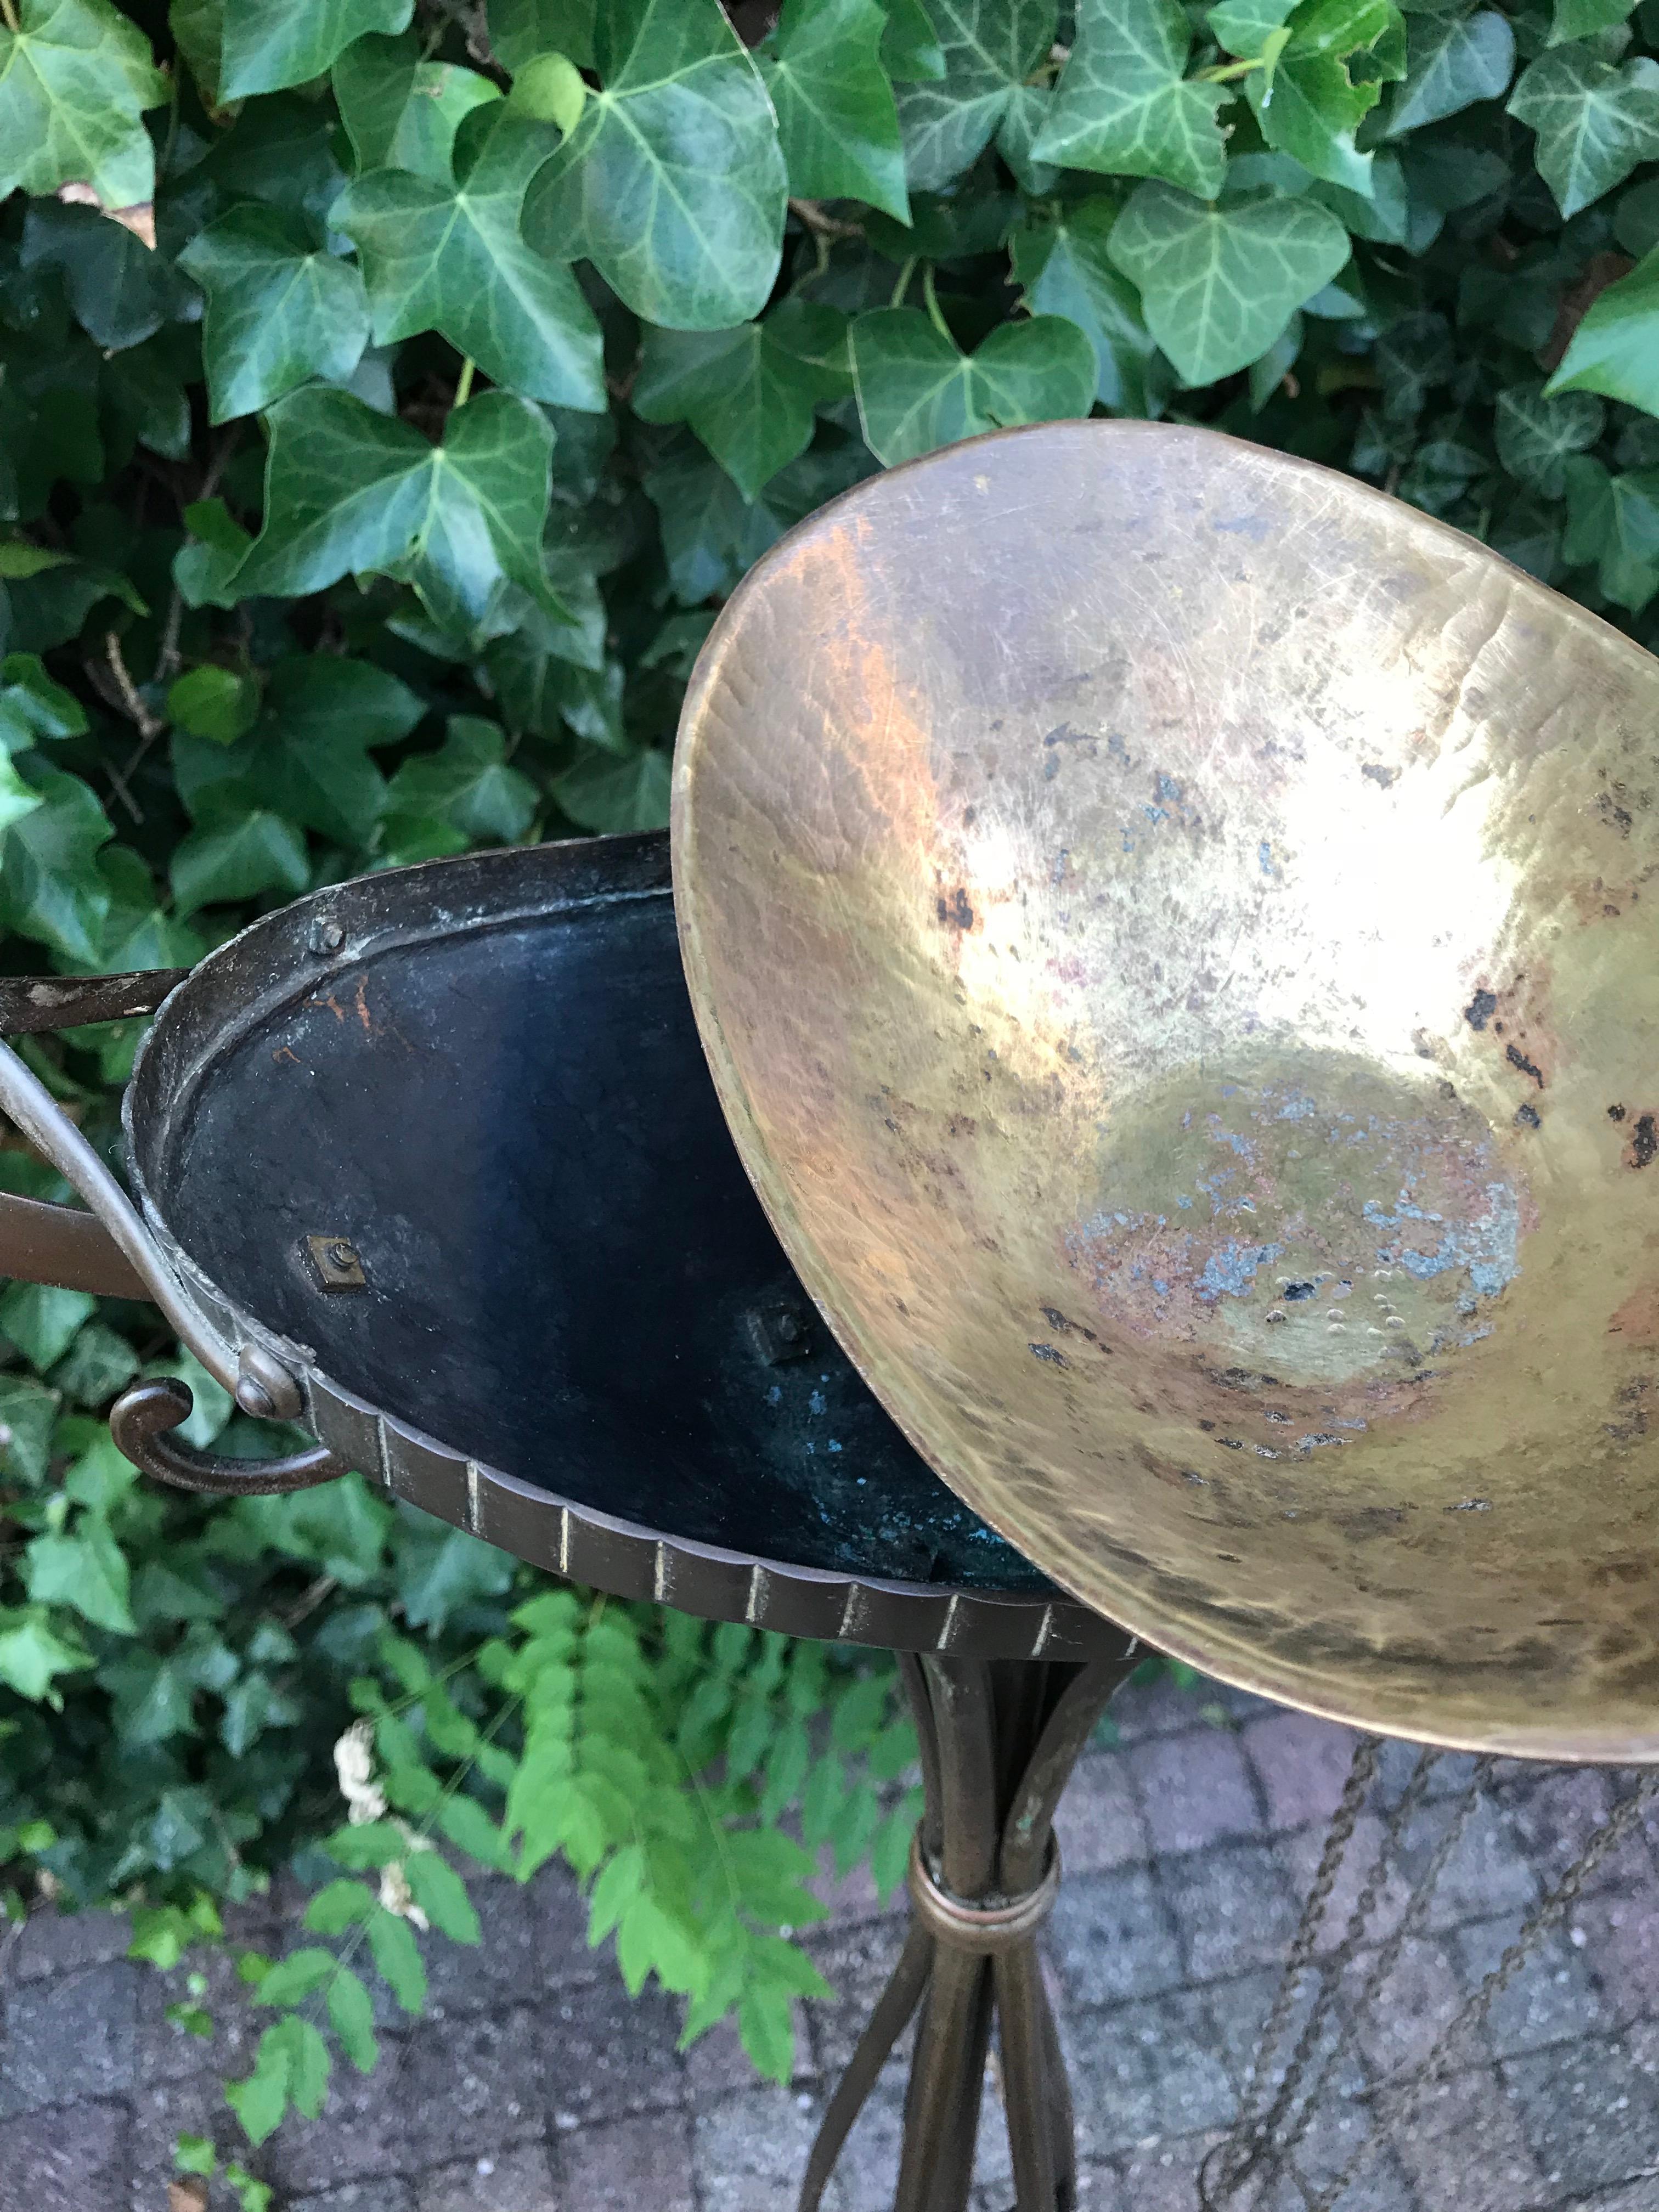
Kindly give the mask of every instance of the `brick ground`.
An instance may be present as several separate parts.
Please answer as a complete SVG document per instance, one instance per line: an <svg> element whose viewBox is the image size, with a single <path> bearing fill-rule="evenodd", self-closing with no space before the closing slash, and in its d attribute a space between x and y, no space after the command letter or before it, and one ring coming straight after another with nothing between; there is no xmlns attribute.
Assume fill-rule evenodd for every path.
<svg viewBox="0 0 1659 2212"><path fill-rule="evenodd" d="M365 2081L349 2074L318 2124L285 2127L252 2163L276 2187L277 2212L786 2212L819 2112L897 1951L903 1918L856 1881L825 1891L833 1915L809 1940L837 1998L804 2008L799 2072L787 2090L757 2085L729 2032L677 2052L678 2008L659 1997L629 2002L607 1955L587 1953L574 1886L551 1870L525 1892L505 1881L479 1887L486 1941L476 1952L432 1943L430 2013L416 2023L387 2011L381 2069ZM1047 1938L1047 1968L1073 2072L1085 2212L1196 2212L1195 2168L1229 2119L1348 1762L1343 1731L1231 1694L1194 1698L1163 1685L1117 1701L1118 1744L1090 1750L1059 1820L1067 1878ZM1338 2212L1659 2212L1659 1820L1608 1861L1547 1943L1499 1996L1455 2073L1358 2173ZM217 2043L210 2049L167 2023L167 1984L123 1959L123 1924L106 1916L31 1921L0 1962L0 2212L167 2212L172 2142L181 2129L234 2141L220 2086L245 2060L256 2020L227 1974L215 1972ZM1511 1941L1524 1913L1581 1848L1624 1778L1569 1770L1509 1770L1449 1861L1436 1907L1407 1939L1383 2002L1363 2021L1336 2079L1350 2096L1376 2074L1413 2061ZM854 2135L825 2212L888 2212L902 2108L902 2073L893 2067ZM975 2212L1006 2212L1014 2193L994 2087L981 2130ZM1357 2138L1353 2109L1334 2100L1309 2132L1310 2171L1339 2172ZM274 1906L250 1918L247 1938L278 1953L299 1936ZM1384 1942L1406 1899L1396 1886L1371 1925ZM1436 1788L1454 1790L1464 1763L1445 1761Z"/></svg>

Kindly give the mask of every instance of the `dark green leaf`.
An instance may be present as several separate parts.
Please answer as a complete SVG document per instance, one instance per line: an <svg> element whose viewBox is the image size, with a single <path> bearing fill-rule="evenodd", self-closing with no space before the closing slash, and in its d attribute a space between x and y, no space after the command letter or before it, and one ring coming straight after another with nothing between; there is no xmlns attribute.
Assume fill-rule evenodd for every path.
<svg viewBox="0 0 1659 2212"><path fill-rule="evenodd" d="M295 896L309 886L310 869L304 837L285 818L260 809L216 827L191 830L173 850L169 875L180 913L191 914L204 906L252 898L271 890Z"/></svg>
<svg viewBox="0 0 1659 2212"><path fill-rule="evenodd" d="M26 212L19 261L21 268L53 268L61 271L76 318L100 347L111 352L137 347L167 321L190 311L195 303L191 289L179 279L169 258L149 247L126 227L88 207L46 200L30 204Z"/></svg>
<svg viewBox="0 0 1659 2212"><path fill-rule="evenodd" d="M541 564L540 538L547 503L552 432L534 407L501 392L483 393L450 412L442 444L434 447L411 425L380 416L349 394L314 387L295 392L271 410L264 526L236 580L241 591L293 596L319 590L348 573L382 571L410 580L438 620L462 631L481 620L504 578L544 603L558 604Z"/></svg>
<svg viewBox="0 0 1659 2212"><path fill-rule="evenodd" d="M1328 211L1305 200L1273 200L1209 207L1166 185L1149 182L1139 187L1110 234L1112 260L1139 287L1148 328L1188 385L1204 385L1247 365L1273 346L1294 312L1330 281L1350 258L1348 234Z"/></svg>
<svg viewBox="0 0 1659 2212"><path fill-rule="evenodd" d="M208 293L203 349L214 422L258 411L314 375L336 384L351 376L368 341L369 319L362 278L355 266L313 246L296 218L270 208L246 203L231 210L195 238L179 261Z"/></svg>
<svg viewBox="0 0 1659 2212"><path fill-rule="evenodd" d="M1639 163L1659 157L1659 62L1644 54L1616 68L1579 46L1553 50L1528 64L1508 104L1509 112L1537 132L1536 164L1565 216L1571 216L1622 180Z"/></svg>
<svg viewBox="0 0 1659 2212"><path fill-rule="evenodd" d="M512 1583L513 1561L507 1553L466 1532L431 1521L413 1522L399 1529L398 1541L398 1589L409 1625L440 1632L459 1609L482 1597L501 1595ZM494 725L459 717L449 724L450 738L443 751L431 763L408 765L435 765L449 754L451 769L462 768L470 755L473 775L488 776L491 764L480 759L493 751L499 762L501 738ZM498 786L492 797L514 819L525 800L525 779L496 767L495 775L513 779L504 789ZM488 811L492 795L486 787L482 803Z"/></svg>
<svg viewBox="0 0 1659 2212"><path fill-rule="evenodd" d="M1498 456L1505 471L1551 499L1562 497L1565 486L1565 464L1567 458L1594 445L1601 434L1607 412L1597 399L1581 392L1558 398L1545 397L1541 384L1532 382L1507 388L1498 396L1494 428Z"/></svg>
<svg viewBox="0 0 1659 2212"><path fill-rule="evenodd" d="M155 170L151 142L140 117L167 99L167 82L155 66L148 41L139 28L105 0L15 0L16 31L0 25L0 198L16 189L43 197L66 184L89 185L105 209L130 208L153 198Z"/></svg>
<svg viewBox="0 0 1659 2212"><path fill-rule="evenodd" d="M184 522L192 536L173 557L173 579L187 606L210 605L228 607L236 605L236 593L231 580L253 541L229 514L222 501L216 498L192 503L184 510Z"/></svg>
<svg viewBox="0 0 1659 2212"><path fill-rule="evenodd" d="M447 823L470 842L514 843L525 838L534 817L538 801L536 788L520 772L506 764L506 742L499 726L478 718L456 717L448 721L447 741L440 751L404 761L392 781L387 802L391 817L424 817Z"/></svg>
<svg viewBox="0 0 1659 2212"><path fill-rule="evenodd" d="M1559 367L1548 386L1549 392L1598 392L1659 416L1659 247L1656 247L1630 274L1600 293L1579 323Z"/></svg>
<svg viewBox="0 0 1659 2212"><path fill-rule="evenodd" d="M888 22L881 49L881 58L890 78L896 82L935 81L945 76L946 64L939 34L921 0L884 0Z"/></svg>
<svg viewBox="0 0 1659 2212"><path fill-rule="evenodd" d="M565 813L580 827L602 833L665 828L668 819L670 771L669 755L653 749L620 758L597 747L588 747L571 767L554 780L554 794Z"/></svg>
<svg viewBox="0 0 1659 2212"><path fill-rule="evenodd" d="M1636 0L1554 0L1548 44L1555 46L1588 37L1625 22L1635 9Z"/></svg>
<svg viewBox="0 0 1659 2212"><path fill-rule="evenodd" d="M1562 557L1570 566L1595 568L1601 592L1615 605L1638 612L1659 593L1659 468L1614 476L1600 462L1579 454L1564 463L1569 521L1562 542Z"/></svg>
<svg viewBox="0 0 1659 2212"><path fill-rule="evenodd" d="M1061 315L1083 330L1095 349L1097 368L1095 398L1114 413L1152 418L1160 414L1176 380L1146 326L1137 291L1109 258L1108 240L1120 209L1116 202L1103 196L1066 205L1054 219L1015 234L1010 243L1015 276L1024 287L1025 302L1032 315Z"/></svg>
<svg viewBox="0 0 1659 2212"><path fill-rule="evenodd" d="M836 311L796 299L786 300L764 320L716 333L647 331L632 396L633 407L647 422L687 421L750 501L775 475L804 450L811 437L815 404L848 391L846 320Z"/></svg>
<svg viewBox="0 0 1659 2212"><path fill-rule="evenodd" d="M584 69L593 66L596 0L487 0L487 20L492 50L503 67L515 76L541 55L562 52Z"/></svg>
<svg viewBox="0 0 1659 2212"><path fill-rule="evenodd" d="M1507 88L1514 69L1515 38L1507 18L1494 10L1484 9L1468 15L1436 10L1411 13L1407 18L1407 72L1389 112L1388 134L1395 137L1459 112L1478 101L1498 98Z"/></svg>
<svg viewBox="0 0 1659 2212"><path fill-rule="evenodd" d="M1054 315L1000 325L969 355L964 355L918 309L887 309L860 316L853 325L853 356L860 415L869 447L888 465L1002 425L1086 416L1093 398L1098 371L1094 346L1077 325Z"/></svg>
<svg viewBox="0 0 1659 2212"><path fill-rule="evenodd" d="M500 99L499 88L475 70L455 64L421 60L420 42L411 35L400 39L364 37L346 49L334 66L331 79L341 118L351 143L357 174L384 168L412 173L447 191L453 187L454 143L460 123L475 107Z"/></svg>
<svg viewBox="0 0 1659 2212"><path fill-rule="evenodd" d="M1047 56L1055 32L1056 11L1052 0L927 0L945 67L936 80L908 84L898 98L898 112L911 191L933 191L947 184L975 161L1000 129L1016 94Z"/></svg>
<svg viewBox="0 0 1659 2212"><path fill-rule="evenodd" d="M52 947L70 960L94 967L99 960L102 928L110 908L110 894L96 866L96 856L113 832L94 793L81 779L45 766L31 766L27 780L44 803L0 830L0 915L9 927Z"/></svg>
<svg viewBox="0 0 1659 2212"><path fill-rule="evenodd" d="M792 192L803 198L860 199L908 225L910 216L896 105L880 54L889 21L878 0L785 0L765 78L777 115L777 125Z"/></svg>
<svg viewBox="0 0 1659 2212"><path fill-rule="evenodd" d="M1163 178L1210 199L1219 191L1225 167L1225 140L1217 121L1217 109L1227 95L1226 87L1184 80L1183 74L1192 37L1188 20L1178 0L1080 0L1076 44L1061 75L1051 112L1033 149L1036 159L1110 173Z"/></svg>
<svg viewBox="0 0 1659 2212"><path fill-rule="evenodd" d="M82 1514L72 1534L36 1535L25 1548L23 1573L29 1596L35 1602L68 1605L93 1624L116 1634L132 1635L137 1632L129 1604L130 1571L126 1559L101 1516Z"/></svg>
<svg viewBox="0 0 1659 2212"><path fill-rule="evenodd" d="M588 257L626 304L647 320L670 328L714 330L755 316L769 296L779 269L787 184L771 106L755 64L743 50L716 0L600 0L595 50L603 86L587 99L580 123L532 185L525 206L524 233L534 250L554 260Z"/></svg>
<svg viewBox="0 0 1659 2212"><path fill-rule="evenodd" d="M360 178L337 203L331 218L361 248L377 343L387 344L428 329L438 330L497 383L526 397L601 413L606 408L599 326L570 270L530 251L520 230L526 187L558 141L550 126L526 121L496 102L467 122L458 137L459 182L388 167Z"/></svg>
<svg viewBox="0 0 1659 2212"><path fill-rule="evenodd" d="M94 1297L80 1291L20 1281L10 1284L0 1296L0 1329L40 1371L48 1369L64 1355L82 1326L97 1309Z"/></svg>
<svg viewBox="0 0 1659 2212"><path fill-rule="evenodd" d="M35 1487L45 1480L50 1464L52 1435L58 1403L58 1395L33 1377L12 1374L0 1376L0 1425L8 1439L0 1448L0 1468L9 1480Z"/></svg>
<svg viewBox="0 0 1659 2212"><path fill-rule="evenodd" d="M221 96L228 101L306 83L324 75L345 48L366 33L401 33L410 21L414 0L227 0L223 36Z"/></svg>

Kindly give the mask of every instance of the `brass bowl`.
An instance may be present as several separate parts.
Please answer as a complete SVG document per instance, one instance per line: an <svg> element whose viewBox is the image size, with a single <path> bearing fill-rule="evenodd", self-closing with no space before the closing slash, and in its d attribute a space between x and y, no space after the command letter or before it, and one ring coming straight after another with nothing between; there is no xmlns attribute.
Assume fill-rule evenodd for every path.
<svg viewBox="0 0 1659 2212"><path fill-rule="evenodd" d="M717 622L688 696L675 774L674 859L682 945L706 1048L740 1151L790 1257L883 1404L970 1506L1089 1604L1220 1677L1315 1711L1427 1741L1556 1759L1659 1760L1659 661L1462 534L1345 477L1200 429L1090 422L994 434L872 479L807 521L760 563Z"/></svg>

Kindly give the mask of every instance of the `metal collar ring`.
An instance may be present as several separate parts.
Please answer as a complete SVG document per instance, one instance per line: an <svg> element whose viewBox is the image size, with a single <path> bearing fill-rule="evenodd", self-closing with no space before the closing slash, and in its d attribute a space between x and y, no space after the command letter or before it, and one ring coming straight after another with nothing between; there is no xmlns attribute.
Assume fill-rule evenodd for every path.
<svg viewBox="0 0 1659 2212"><path fill-rule="evenodd" d="M938 1942L970 1954L988 1956L1012 1951L1031 1938L1046 1918L1058 1893L1060 1875L1059 1848L1051 1836L1043 1872L1035 1887L995 1905L960 1899L941 1887L926 1862L919 1834L913 1838L906 1878L916 1917Z"/></svg>

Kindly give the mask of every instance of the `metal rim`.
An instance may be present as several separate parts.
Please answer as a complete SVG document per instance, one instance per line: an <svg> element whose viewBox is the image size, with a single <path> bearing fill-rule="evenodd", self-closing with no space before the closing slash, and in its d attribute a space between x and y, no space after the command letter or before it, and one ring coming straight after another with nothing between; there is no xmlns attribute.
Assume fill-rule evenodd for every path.
<svg viewBox="0 0 1659 2212"><path fill-rule="evenodd" d="M530 914L608 901L667 897L671 888L667 833L647 832L444 859L325 889L255 922L210 954L170 996L139 1052L123 1106L131 1182L149 1227L189 1292L233 1339L264 1344L300 1377L307 1425L336 1455L384 1489L539 1566L619 1595L792 1634L970 1657L1082 1659L1121 1646L1121 1632L1073 1599L848 1576L677 1537L602 1512L492 1468L352 1393L326 1374L315 1347L278 1336L226 1297L173 1237L155 1194L155 1171L213 1060L276 1006L307 992L334 969L410 940L506 927ZM422 894L394 921L384 914L385 884L398 878Z"/></svg>

